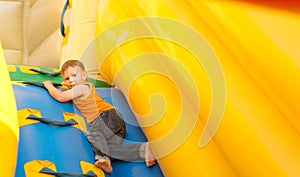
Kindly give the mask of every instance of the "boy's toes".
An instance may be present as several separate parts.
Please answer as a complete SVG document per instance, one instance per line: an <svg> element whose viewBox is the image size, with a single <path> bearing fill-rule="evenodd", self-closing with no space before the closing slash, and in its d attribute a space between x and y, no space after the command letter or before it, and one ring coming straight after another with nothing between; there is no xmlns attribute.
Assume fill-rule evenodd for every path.
<svg viewBox="0 0 300 177"><path fill-rule="evenodd" d="M157 164L157 161L156 160L152 160L150 161L146 161L146 166L149 167L153 166L153 165Z"/></svg>
<svg viewBox="0 0 300 177"><path fill-rule="evenodd" d="M112 168L110 164L111 163L109 163L105 160L103 159L99 159L101 160L97 160L95 163L95 167L96 165L99 169L100 168L107 173L111 173L112 172Z"/></svg>

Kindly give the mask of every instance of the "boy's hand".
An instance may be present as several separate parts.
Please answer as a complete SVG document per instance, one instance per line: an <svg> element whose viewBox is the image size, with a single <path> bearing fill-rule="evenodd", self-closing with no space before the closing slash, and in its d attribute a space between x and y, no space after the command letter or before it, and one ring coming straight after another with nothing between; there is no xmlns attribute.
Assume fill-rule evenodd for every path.
<svg viewBox="0 0 300 177"><path fill-rule="evenodd" d="M53 85L52 82L53 81L44 81L43 84L45 88L49 88L48 87Z"/></svg>

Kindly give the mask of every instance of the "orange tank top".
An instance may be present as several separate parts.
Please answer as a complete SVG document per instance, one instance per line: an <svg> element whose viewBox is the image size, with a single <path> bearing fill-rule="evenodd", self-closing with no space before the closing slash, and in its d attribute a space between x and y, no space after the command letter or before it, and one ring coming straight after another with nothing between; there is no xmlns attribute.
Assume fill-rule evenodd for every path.
<svg viewBox="0 0 300 177"><path fill-rule="evenodd" d="M89 85L90 89L89 93L84 97L82 98L78 98L73 100L73 102L77 108L86 119L87 123L89 123L96 119L102 112L106 110L113 109L114 107L101 98L97 93L93 85L89 83L86 83Z"/></svg>

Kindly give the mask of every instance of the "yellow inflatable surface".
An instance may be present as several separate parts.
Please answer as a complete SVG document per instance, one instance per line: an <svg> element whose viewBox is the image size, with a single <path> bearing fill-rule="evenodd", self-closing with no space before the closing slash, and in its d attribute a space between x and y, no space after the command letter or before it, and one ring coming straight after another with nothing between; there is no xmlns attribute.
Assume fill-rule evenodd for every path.
<svg viewBox="0 0 300 177"><path fill-rule="evenodd" d="M128 99L140 122L158 158L159 163L166 176L244 176L300 176L298 168L300 160L300 125L298 103L300 96L300 87L299 54L298 50L300 35L300 14L274 6L264 6L264 3L257 3L230 1L173 1L169 0L159 1L135 0L131 1L103 1L99 4L95 48L99 70L106 79L119 87ZM83 57L92 51L92 47L84 53ZM282 1L284 8L293 3L286 4Z"/></svg>
<svg viewBox="0 0 300 177"><path fill-rule="evenodd" d="M1 80L0 89L0 138L1 145L0 150L0 166L1 176L6 177L10 177L14 176L16 161L17 157L18 137L19 137L18 124L17 114L14 95L13 92L6 64L4 58L1 43L0 44L0 76Z"/></svg>

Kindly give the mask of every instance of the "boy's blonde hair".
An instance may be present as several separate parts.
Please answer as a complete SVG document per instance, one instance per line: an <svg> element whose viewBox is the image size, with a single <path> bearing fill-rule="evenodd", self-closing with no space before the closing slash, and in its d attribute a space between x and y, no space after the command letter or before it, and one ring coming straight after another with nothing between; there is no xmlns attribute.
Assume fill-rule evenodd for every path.
<svg viewBox="0 0 300 177"><path fill-rule="evenodd" d="M75 66L79 67L84 71L85 71L85 67L83 63L81 61L77 60L67 60L61 67L61 74L63 75L65 71L68 67L75 67Z"/></svg>

